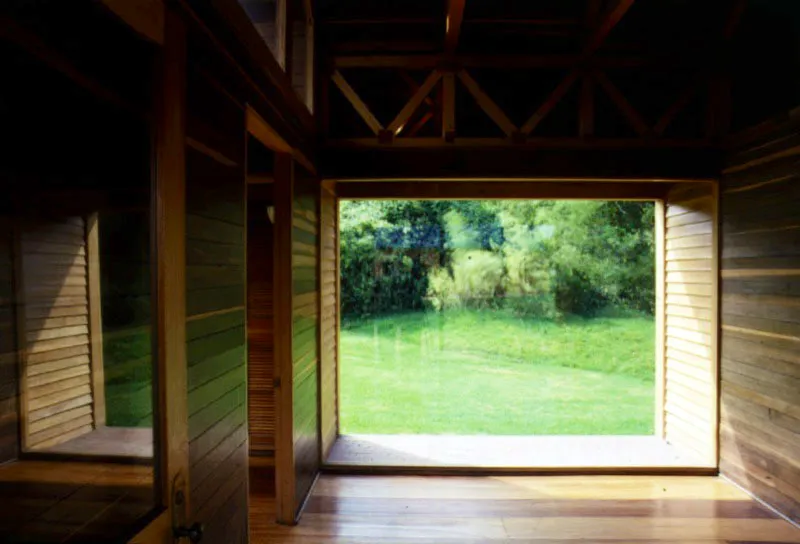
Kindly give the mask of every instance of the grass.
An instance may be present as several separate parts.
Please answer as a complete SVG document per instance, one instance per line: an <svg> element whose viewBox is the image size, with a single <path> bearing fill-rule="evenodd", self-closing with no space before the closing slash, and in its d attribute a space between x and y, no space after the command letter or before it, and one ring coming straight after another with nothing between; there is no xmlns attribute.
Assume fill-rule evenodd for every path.
<svg viewBox="0 0 800 544"><path fill-rule="evenodd" d="M483 311L459 311L455 312L400 314L342 326L341 337L340 401L342 433L411 434L580 435L645 435L654 433L654 322L646 317L575 319L559 322L520 319L506 313Z"/></svg>
<svg viewBox="0 0 800 544"><path fill-rule="evenodd" d="M109 427L152 427L153 400L152 395L152 375L151 338L147 327L109 332L104 335L104 374L106 389L106 422Z"/></svg>

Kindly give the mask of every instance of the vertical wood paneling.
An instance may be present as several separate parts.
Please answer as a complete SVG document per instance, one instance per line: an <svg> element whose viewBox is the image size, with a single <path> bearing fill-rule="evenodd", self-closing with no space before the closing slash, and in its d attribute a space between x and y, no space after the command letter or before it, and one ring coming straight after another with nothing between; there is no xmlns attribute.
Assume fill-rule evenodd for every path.
<svg viewBox="0 0 800 544"><path fill-rule="evenodd" d="M721 395L720 468L724 474L795 521L800 522L800 349L800 180L797 167L797 157L787 152L800 132L800 127L788 125L777 129L775 134L730 155L721 183L721 267L722 271L721 308Z"/></svg>
<svg viewBox="0 0 800 544"><path fill-rule="evenodd" d="M292 225L293 334L292 339L293 383L293 413L295 470L296 474L295 493L295 502L297 509L301 506L309 492L318 472L320 463L319 423L319 349L320 301L319 294L320 272L317 257L309 257L306 246L319 247L320 192L316 180L299 178L296 184L293 202Z"/></svg>
<svg viewBox="0 0 800 544"><path fill-rule="evenodd" d="M16 341L17 333L14 308L14 269L12 249L13 241L10 221L0 218L0 464L17 458L20 450L19 432L18 393L18 362L16 354Z"/></svg>
<svg viewBox="0 0 800 544"><path fill-rule="evenodd" d="M247 262L247 314L248 358L248 407L249 443L251 455L264 455L274 452L275 444L275 391L273 381L275 377L274 337L273 272L273 228L267 214L267 207L270 202L265 199L248 201Z"/></svg>
<svg viewBox="0 0 800 544"><path fill-rule="evenodd" d="M38 221L21 229L18 242L19 252L17 291L18 303L17 311L18 337L23 345L20 368L22 396L23 448L34 450L45 449L90 432L94 427L89 325L89 309L87 291L87 251L85 221L81 216ZM53 319L54 314L66 319Z"/></svg>
<svg viewBox="0 0 800 544"><path fill-rule="evenodd" d="M338 435L338 339L339 311L337 293L337 285L339 276L338 261L338 203L336 197L324 187L321 192L320 211L320 241L319 246L320 280L320 409L321 447L322 459L326 458Z"/></svg>
<svg viewBox="0 0 800 544"><path fill-rule="evenodd" d="M665 292L664 301L665 314L664 325L665 386L663 402L664 420L663 427L666 440L695 455L701 464L715 466L717 461L716 447L717 425L717 317L716 245L714 239L716 233L715 196L713 184L708 183L679 184L670 191L666 201L664 243L665 258L664 271Z"/></svg>
<svg viewBox="0 0 800 544"><path fill-rule="evenodd" d="M247 542L247 399L245 281L245 188L244 159L245 133L243 108L215 88L193 63L191 47L187 92L186 220L187 355L189 452L192 519L205 525L204 543Z"/></svg>

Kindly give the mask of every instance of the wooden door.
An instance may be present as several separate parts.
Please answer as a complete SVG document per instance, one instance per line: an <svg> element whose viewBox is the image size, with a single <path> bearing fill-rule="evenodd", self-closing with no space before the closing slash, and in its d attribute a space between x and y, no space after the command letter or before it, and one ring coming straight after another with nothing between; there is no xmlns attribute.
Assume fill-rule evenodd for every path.
<svg viewBox="0 0 800 544"><path fill-rule="evenodd" d="M188 528L193 520L188 519L189 495L185 485L189 469L186 342L186 265L185 242L186 224L185 97L186 47L186 29L180 16L166 11L164 39L155 94L157 108L154 127L155 138L154 153L155 192L154 196L155 236L157 317L156 328L158 350L154 383L158 391L155 423L157 480L161 499L162 512L130 542L135 543L174 543L176 528Z"/></svg>

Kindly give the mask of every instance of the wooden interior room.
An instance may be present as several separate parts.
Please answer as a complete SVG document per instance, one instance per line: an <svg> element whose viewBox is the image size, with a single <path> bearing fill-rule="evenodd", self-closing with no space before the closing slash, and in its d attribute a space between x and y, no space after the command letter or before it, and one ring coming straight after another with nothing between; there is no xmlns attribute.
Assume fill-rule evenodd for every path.
<svg viewBox="0 0 800 544"><path fill-rule="evenodd" d="M797 170L800 166L800 4L793 0L156 0L10 0L0 5L0 50L6 69L0 91L0 130L4 132L0 179L0 542L143 543L615 542L800 543L800 226ZM607 442L565 457L557 441L524 442L514 447L543 454L499 461L369 455L340 430L340 202L361 199L564 199L637 200L656 202L656 442L680 461L632 453L623 442ZM435 441L424 446L437 455L448 445Z"/></svg>

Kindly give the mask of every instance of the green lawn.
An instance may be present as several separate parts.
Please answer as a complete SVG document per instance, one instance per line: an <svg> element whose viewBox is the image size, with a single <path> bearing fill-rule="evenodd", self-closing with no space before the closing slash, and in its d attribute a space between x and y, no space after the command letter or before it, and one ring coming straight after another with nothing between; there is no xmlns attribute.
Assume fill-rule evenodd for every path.
<svg viewBox="0 0 800 544"><path fill-rule="evenodd" d="M494 434L501 435L562 434L651 435L654 431L654 320L645 317L580 319L557 322L520 319L501 312L453 311L444 313L417 313L396 315L342 326L340 380L341 431L345 433Z"/></svg>
<svg viewBox="0 0 800 544"><path fill-rule="evenodd" d="M106 387L106 418L108 426L119 427L151 427L153 413L151 339L148 328L141 328L113 331L104 335L104 375Z"/></svg>

